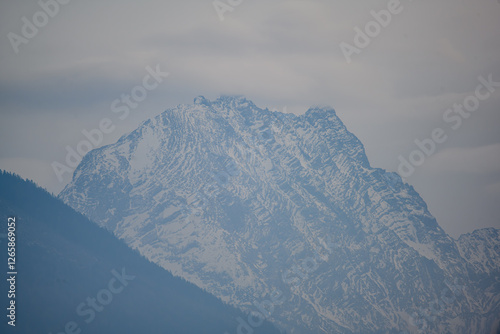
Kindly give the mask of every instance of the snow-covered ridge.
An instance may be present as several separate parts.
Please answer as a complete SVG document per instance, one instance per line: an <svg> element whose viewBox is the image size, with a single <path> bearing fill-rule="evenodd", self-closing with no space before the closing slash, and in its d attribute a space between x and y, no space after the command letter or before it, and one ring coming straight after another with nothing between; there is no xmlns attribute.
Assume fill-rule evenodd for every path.
<svg viewBox="0 0 500 334"><path fill-rule="evenodd" d="M138 128L115 143L90 152L77 168L72 181L59 195L64 201L108 229L155 262L233 304L252 311L252 304L279 288L287 300L270 318L292 333L369 333L378 330L408 330L416 333L424 318L427 331L439 333L450 331L456 333L484 332L500 311L498 278L500 265L498 230L481 231L455 241L444 232L429 212L423 199L396 174L370 166L362 143L350 133L331 107L314 107L299 116L263 109L241 96L225 96L212 101L202 97L195 98L193 105L180 105L142 123ZM448 288L448 281L468 288L433 320L420 314ZM325 240L338 245L325 262L314 254L323 248ZM290 269L294 274L301 284L294 287L282 278ZM304 269L305 259L314 258L320 262L314 272Z"/></svg>

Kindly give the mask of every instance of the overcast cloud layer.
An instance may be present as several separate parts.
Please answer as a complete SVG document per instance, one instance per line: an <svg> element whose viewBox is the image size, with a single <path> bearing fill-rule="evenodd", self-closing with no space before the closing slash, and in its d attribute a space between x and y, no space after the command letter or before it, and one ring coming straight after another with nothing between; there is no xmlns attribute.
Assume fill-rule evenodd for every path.
<svg viewBox="0 0 500 334"><path fill-rule="evenodd" d="M331 105L347 126L364 144L372 166L398 171L400 155L407 159L417 147L414 141L430 138L434 128L442 128L448 137L406 180L422 195L443 228L454 237L481 227L500 227L500 88L479 104L478 108L454 130L443 119L446 110L474 95L481 76L500 83L500 3L496 0L465 1L461 0L424 1L401 0L400 11L380 33L348 63L339 45L344 42L354 45L355 26L362 28L373 19L371 12L386 9L391 1L278 1L244 0L225 13L222 22L211 0L195 1L83 1L73 0L66 4L26 43L20 44L16 53L8 36L12 33L22 36L23 16L33 23L33 15L42 9L36 1L0 2L0 110L1 114L0 167L32 179L57 194L72 177L66 172L63 182L59 182L51 167L53 161L65 162L66 144L75 147L84 138L80 131L98 127L100 119L110 118L117 129L105 135L103 144L111 143L146 119L180 103L190 103L197 94L212 99L224 94L244 95L260 106L301 114L313 105ZM141 83L149 66L154 69L158 65L170 75L125 119L121 121L111 109L111 102Z"/></svg>

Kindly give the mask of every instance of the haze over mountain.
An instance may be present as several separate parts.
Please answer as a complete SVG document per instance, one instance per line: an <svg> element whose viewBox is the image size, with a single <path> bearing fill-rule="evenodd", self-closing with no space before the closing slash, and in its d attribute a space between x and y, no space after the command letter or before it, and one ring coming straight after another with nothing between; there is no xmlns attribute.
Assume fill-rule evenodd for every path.
<svg viewBox="0 0 500 334"><path fill-rule="evenodd" d="M7 217L16 217L16 252L17 278L15 286L16 318L15 327L7 324L5 307L10 304L7 298L8 285L5 277L0 281L1 297L3 313L0 328L0 333L41 334L54 333L179 333L235 333L239 325L239 319L247 319L247 316L186 281L176 277L141 256L111 234L32 183L10 174L0 171L0 209L2 222L7 222ZM263 333L280 334L269 323L262 323L258 330ZM7 263L6 239L0 239L2 265ZM3 237L7 232L7 223L1 223L0 233Z"/></svg>
<svg viewBox="0 0 500 334"><path fill-rule="evenodd" d="M269 309L270 319L292 333L398 333L402 331L433 333L489 333L497 325L500 309L500 235L497 229L483 229L454 239L445 233L428 210L425 202L414 189L396 174L371 166L360 141L348 130L330 107L314 107L299 116L262 109L242 97L228 96L211 101L199 96L192 105L179 105L141 124L138 128L115 143L92 151L85 156L73 175L73 180L59 195L66 203L107 229L152 261L245 311L254 311L275 292L280 292L286 301Z"/></svg>

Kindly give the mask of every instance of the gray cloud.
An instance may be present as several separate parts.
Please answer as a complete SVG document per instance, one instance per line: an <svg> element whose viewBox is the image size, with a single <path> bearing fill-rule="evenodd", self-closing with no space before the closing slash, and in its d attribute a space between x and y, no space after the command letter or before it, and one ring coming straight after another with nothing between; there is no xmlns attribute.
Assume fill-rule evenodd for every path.
<svg viewBox="0 0 500 334"><path fill-rule="evenodd" d="M403 11L392 18L392 22L347 64L339 45L342 41L353 43L355 25L362 28L372 17L369 11L387 8L388 1L357 2L341 1L280 1L246 0L220 21L210 1L112 1L73 1L65 6L25 45L20 45L18 54L14 53L7 37L8 32L21 33L22 15L31 18L40 8L37 2L0 2L0 110L2 121L0 152L0 168L17 171L56 192L62 188L49 167L53 160L64 160L65 145L75 145L81 138L81 130L95 127L104 116L116 120L117 130L105 138L104 144L114 141L143 120L179 103L189 103L199 94L214 98L222 94L243 94L262 107L287 108L288 112L303 113L310 105L325 104L333 106L346 124L364 143L372 165L392 170L398 169L398 156L408 154L416 148L413 140L428 137L434 127L447 127L442 118L444 111L473 92L479 75L491 74L500 82L499 2L493 0L421 2L401 0ZM498 190L500 172L485 148L500 144L499 123L500 94L496 91L459 130L449 132L449 138L426 163L408 179L421 193L442 226L454 236L480 227L499 226ZM120 122L110 110L111 102L141 82L147 66L157 65L171 74L125 121Z"/></svg>

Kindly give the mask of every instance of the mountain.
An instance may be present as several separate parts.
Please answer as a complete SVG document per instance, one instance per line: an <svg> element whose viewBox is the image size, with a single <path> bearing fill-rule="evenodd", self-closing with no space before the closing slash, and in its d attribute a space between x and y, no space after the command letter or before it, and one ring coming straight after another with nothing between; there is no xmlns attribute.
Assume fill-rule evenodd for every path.
<svg viewBox="0 0 500 334"><path fill-rule="evenodd" d="M212 101L197 96L192 105L180 105L142 123L136 130L122 137L115 143L92 151L85 156L75 171L72 180L59 195L62 200L117 236L152 261L247 312L258 312L291 333L487 333L498 323L500 308L500 242L498 230L493 229L478 231L455 240L446 234L429 211L426 204L414 189L394 173L370 166L363 145L345 126L331 107L313 107L300 116L262 109L243 97L225 96ZM285 303L277 304L269 302L273 295L281 295Z"/></svg>
<svg viewBox="0 0 500 334"><path fill-rule="evenodd" d="M74 333L183 333L233 333L248 316L224 303L193 285L172 275L143 257L115 237L34 184L11 174L0 172L0 237L2 267L6 270L0 283L2 307L1 333ZM17 273L15 280L7 281L7 244L8 231L15 234L15 255L15 269ZM7 324L7 309L11 299L15 301L15 327ZM275 334L281 333L266 322L259 327L263 333ZM11 289L16 294L10 298L7 294Z"/></svg>

